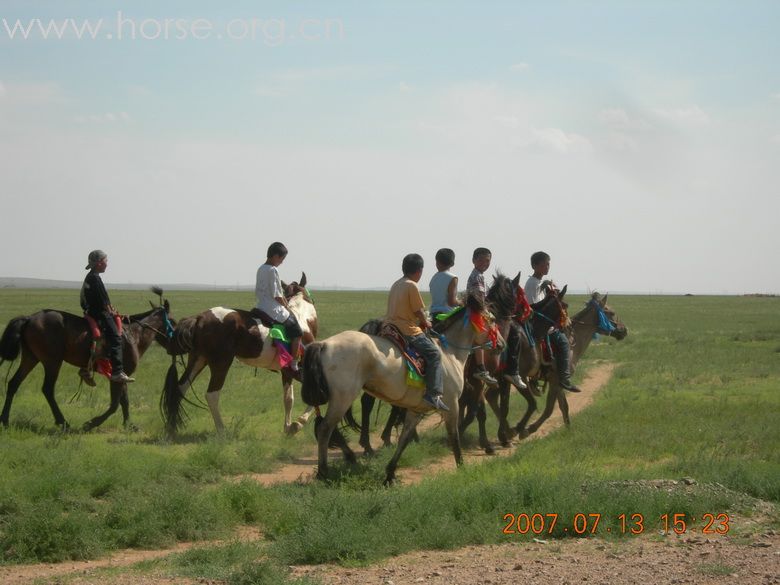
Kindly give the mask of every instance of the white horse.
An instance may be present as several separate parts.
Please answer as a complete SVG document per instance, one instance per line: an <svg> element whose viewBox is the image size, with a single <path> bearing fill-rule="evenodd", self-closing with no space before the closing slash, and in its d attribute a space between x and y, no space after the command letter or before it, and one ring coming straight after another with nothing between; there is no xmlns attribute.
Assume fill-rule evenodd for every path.
<svg viewBox="0 0 780 585"><path fill-rule="evenodd" d="M336 429L339 423L363 390L381 400L408 409L396 450L386 469L385 485L393 482L398 462L423 414L432 410L422 399L423 390L406 385L406 365L397 347L387 339L354 331L346 331L308 346L304 355L302 395L304 402L315 407L328 403L325 418L318 416L315 426L318 443L318 478L327 478L327 464L328 446L335 431L334 441L340 445L347 461L354 462L356 457ZM443 372L443 400L450 411L441 413L457 465L463 462L458 431L458 400L463 387L464 365L475 344L484 346L489 337L497 339L498 333L492 316L476 298L469 297L466 308L435 326L442 355L441 365ZM472 324L472 320L483 323L479 329Z"/></svg>

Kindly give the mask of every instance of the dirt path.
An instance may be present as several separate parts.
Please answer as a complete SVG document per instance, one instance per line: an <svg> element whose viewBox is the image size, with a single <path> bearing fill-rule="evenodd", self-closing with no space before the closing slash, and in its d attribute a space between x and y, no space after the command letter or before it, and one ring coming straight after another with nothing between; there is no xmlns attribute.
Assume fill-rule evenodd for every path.
<svg viewBox="0 0 780 585"><path fill-rule="evenodd" d="M467 547L451 551L419 551L398 556L368 568L350 568L331 565L295 567L293 573L298 576L310 575L329 585L407 585L419 583L434 585L471 585L475 584L514 585L529 583L536 585L556 584L633 585L638 583L656 585L678 584L775 585L780 583L780 535L770 532L746 540L724 536L705 538L698 536L654 536L646 535L614 541L595 538L516 543Z"/></svg>
<svg viewBox="0 0 780 585"><path fill-rule="evenodd" d="M264 485L295 482L306 483L313 481L317 463L316 448L309 453L269 473L245 475L241 477L248 477ZM609 381L616 366L612 363L602 363L590 368L580 386L581 393L566 393L570 409L570 416L573 416L591 404L597 392ZM398 473L399 481L405 485L417 483L440 472L455 470L454 458L449 455L437 461L426 463L424 470L400 467ZM510 455L520 443L514 442L512 446L505 448L496 445L496 455L488 456L479 448L463 451L466 464L480 463L492 457ZM539 430L526 440L541 438L563 425L562 417L557 406L552 415ZM433 415L425 418L418 426L419 431L427 431L439 425L441 419L437 416ZM379 432L371 435L372 446L382 445ZM340 458L340 451L330 450L329 458ZM466 432L476 433L476 422ZM543 409L545 396L536 400Z"/></svg>
<svg viewBox="0 0 780 585"><path fill-rule="evenodd" d="M24 565L0 566L0 585L27 585L37 580L45 582L57 583L59 576L88 575L98 569L130 566L145 561L152 560L188 550L197 546L218 545L229 541L211 541L213 542L180 543L171 548L156 550L142 550L130 549L117 552L103 559L84 561L70 561L59 563L47 563ZM259 540L263 538L262 534L257 528L244 526L238 529L234 538L242 541ZM151 582L161 585L168 582L160 579ZM141 579L135 579L127 582L140 583ZM182 579L176 579L175 583L183 583ZM95 584L104 580L94 580Z"/></svg>

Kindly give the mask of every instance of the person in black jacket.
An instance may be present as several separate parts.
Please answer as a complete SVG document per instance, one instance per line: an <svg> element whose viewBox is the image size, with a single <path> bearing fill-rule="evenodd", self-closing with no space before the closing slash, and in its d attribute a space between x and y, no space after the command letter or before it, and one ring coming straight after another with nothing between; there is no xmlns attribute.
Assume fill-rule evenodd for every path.
<svg viewBox="0 0 780 585"><path fill-rule="evenodd" d="M136 381L124 372L121 337L118 324L115 318L118 314L112 306L107 292L100 276L106 270L108 262L107 254L101 250L94 250L89 254L86 269L90 270L85 279L81 291L80 298L81 306L86 314L95 319L103 334L108 350L108 354L112 367L111 381L128 383ZM79 372L88 383L87 377L91 378L91 373Z"/></svg>

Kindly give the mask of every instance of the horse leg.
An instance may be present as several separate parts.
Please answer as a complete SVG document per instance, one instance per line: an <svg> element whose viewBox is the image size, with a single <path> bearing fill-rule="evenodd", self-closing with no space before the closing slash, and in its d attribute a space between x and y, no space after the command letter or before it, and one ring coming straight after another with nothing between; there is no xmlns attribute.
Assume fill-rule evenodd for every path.
<svg viewBox="0 0 780 585"><path fill-rule="evenodd" d="M45 374L42 388L42 392L48 403L55 420L55 424L63 430L67 430L69 426L56 401L54 393L56 383L62 363L62 360L54 361L48 363L44 363L44 368Z"/></svg>
<svg viewBox="0 0 780 585"><path fill-rule="evenodd" d="M206 394L206 400L214 421L217 432L220 434L224 433L225 428L219 408L219 392L223 386L230 366L232 362L232 355L230 361L221 361L210 364L211 377L209 383Z"/></svg>
<svg viewBox="0 0 780 585"><path fill-rule="evenodd" d="M451 408L450 412L444 414L445 426L447 431L450 444L456 464L459 467L463 465L463 459L459 433L458 430L458 421Z"/></svg>
<svg viewBox="0 0 780 585"><path fill-rule="evenodd" d="M500 379L498 389L490 388L486 391L485 396L486 401L490 406L494 413L499 423L497 434L498 439L502 446L509 446L514 435L514 430L510 428L508 421L508 396L510 391L509 384L505 379Z"/></svg>
<svg viewBox="0 0 780 585"><path fill-rule="evenodd" d="M554 409L558 395L561 390L556 379L550 380L547 398L544 410L537 420L528 427L529 434L537 431L540 427L551 415Z"/></svg>
<svg viewBox="0 0 780 585"><path fill-rule="evenodd" d="M397 444L396 450L386 467L386 476L384 482L385 487L393 484L395 478L395 473L399 459L412 437L417 425L423 416L408 410L404 421L404 425Z"/></svg>
<svg viewBox="0 0 780 585"><path fill-rule="evenodd" d="M381 435L384 447L392 447L392 434L395 427L402 423L405 418L405 409L393 405L385 426ZM412 435L412 439L416 439L416 433Z"/></svg>
<svg viewBox="0 0 780 585"><path fill-rule="evenodd" d="M476 419L477 417L479 432L479 446L484 450L486 454L491 455L495 454L495 449L487 438L486 427L486 414L485 403L484 401L480 401L477 406Z"/></svg>
<svg viewBox="0 0 780 585"><path fill-rule="evenodd" d="M517 424L515 429L519 437L524 438L528 437L530 433L526 426L529 420L537 408L536 400L530 389L519 390L519 392L527 402L527 406L525 414Z"/></svg>
<svg viewBox="0 0 780 585"><path fill-rule="evenodd" d="M294 395L293 378L286 369L282 373L282 380L283 386L285 415L284 430L285 434L291 436L299 432L308 421L315 408L308 405L303 414L298 417L295 422L292 422L292 412L294 404Z"/></svg>
<svg viewBox="0 0 780 585"><path fill-rule="evenodd" d="M123 427L127 430L135 432L139 430L137 426L130 422L129 407L129 397L127 384L123 384L120 394L119 399L120 406L122 410L123 420Z"/></svg>
<svg viewBox="0 0 780 585"><path fill-rule="evenodd" d="M327 461L329 444L330 444L333 436L334 445L341 448L347 461L351 463L355 463L356 459L353 451L348 446L343 436L337 429L339 423L350 406L349 403L338 405L332 399L324 418L319 416L315 419L315 432L318 443L318 462L317 479L326 480L328 475L328 465Z"/></svg>
<svg viewBox="0 0 780 585"><path fill-rule="evenodd" d="M557 393L557 400L559 408L561 411L564 423L568 427L570 426L569 407L565 392L559 390Z"/></svg>
<svg viewBox="0 0 780 585"><path fill-rule="evenodd" d="M34 355L23 349L22 354L22 358L19 366L13 377L9 380L2 412L0 415L0 424L7 428L9 424L9 415L14 396L23 381L32 369L37 365L38 361Z"/></svg>
<svg viewBox="0 0 780 585"><path fill-rule="evenodd" d="M370 438L370 416L376 401L375 397L363 391L361 398L361 430L359 442L360 446L364 449L364 454L371 456L375 453L371 445Z"/></svg>
<svg viewBox="0 0 780 585"><path fill-rule="evenodd" d="M112 415L113 415L120 406L122 394L127 392L126 383L114 382L110 382L110 404L108 410L102 414L86 422L82 427L83 432L87 432L101 425Z"/></svg>

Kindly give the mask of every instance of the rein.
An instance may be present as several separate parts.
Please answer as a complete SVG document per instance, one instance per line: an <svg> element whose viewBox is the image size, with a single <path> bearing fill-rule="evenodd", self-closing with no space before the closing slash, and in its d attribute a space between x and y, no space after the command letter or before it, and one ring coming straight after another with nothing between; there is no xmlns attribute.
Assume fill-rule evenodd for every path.
<svg viewBox="0 0 780 585"><path fill-rule="evenodd" d="M163 316L163 320L164 324L165 332L161 331L158 329L146 323L142 320L132 320L128 315L128 321L131 323L136 323L143 327L151 330L157 334L165 338L170 339L174 336L174 329L172 325L168 316L167 312L164 311Z"/></svg>
<svg viewBox="0 0 780 585"><path fill-rule="evenodd" d="M470 354L479 349L493 349L493 345L491 341L488 341L480 345L470 346L460 346L450 342L444 334L437 332L431 328L427 331L439 339L443 348L446 349L449 347L462 350L468 350Z"/></svg>

